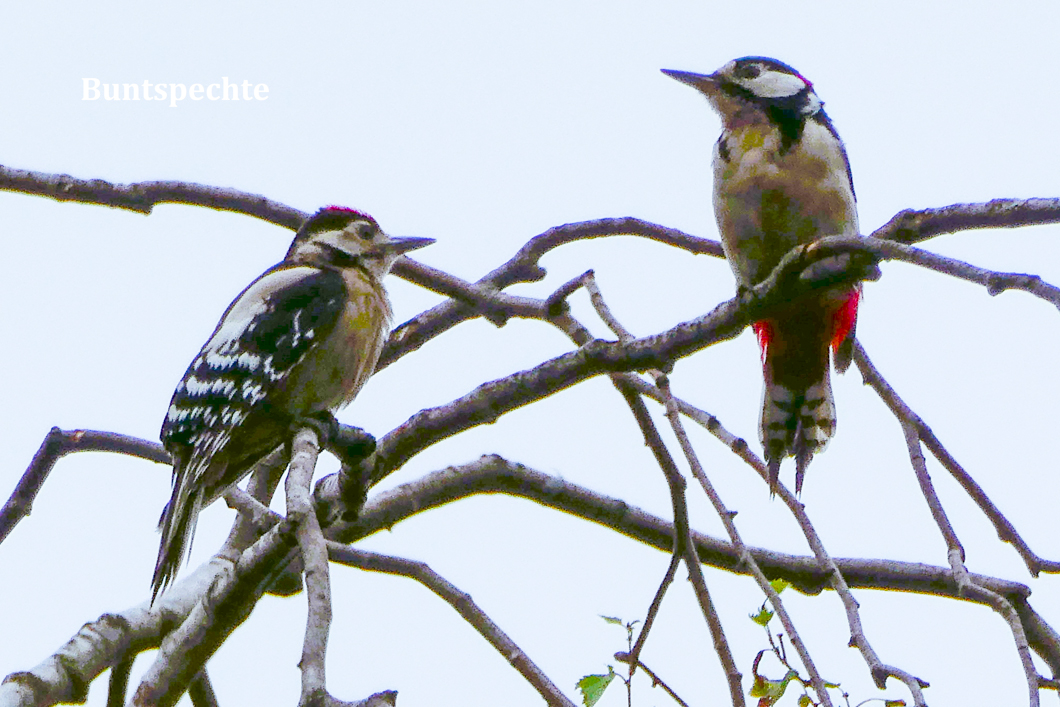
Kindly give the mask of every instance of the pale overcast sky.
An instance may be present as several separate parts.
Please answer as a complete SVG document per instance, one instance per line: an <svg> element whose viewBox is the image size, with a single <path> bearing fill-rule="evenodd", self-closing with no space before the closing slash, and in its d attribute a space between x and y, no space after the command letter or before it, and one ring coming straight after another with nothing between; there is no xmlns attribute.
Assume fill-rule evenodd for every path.
<svg viewBox="0 0 1060 707"><path fill-rule="evenodd" d="M901 210L999 198L1060 196L1059 6L1054 1L975 2L392 2L380 3L5 3L0 6L0 165L114 181L183 180L247 190L308 211L336 202L369 211L389 233L437 238L417 259L473 281L506 260L528 239L554 225L604 217L634 216L715 239L709 155L720 126L705 100L658 69L710 72L735 57L758 53L788 62L813 81L849 150L863 231L872 232ZM155 440L174 386L233 296L286 251L291 233L248 217L185 206L162 205L150 216L0 191L3 431L0 494L5 500L50 427L103 429ZM887 262L880 282L867 284L858 333L875 363L1044 558L1060 559L1054 438L1060 320L1054 307L1023 292L990 298L982 287ZM474 598L572 699L578 677L605 669L625 637L597 614L642 620L669 556L572 517L518 499L480 496L421 515L362 545L425 562ZM146 599L158 541L154 526L169 493L169 468L110 455L85 454L61 460L26 518L0 548L0 675L32 668L89 621ZM345 700L397 688L401 705L536 706L542 700L452 609L412 581L336 567L328 687ZM945 548L916 486L899 425L855 371L835 381L838 436L809 469L803 499L831 555L946 564ZM430 448L385 482L384 488L494 452L670 518L667 488L622 401L605 379L596 379ZM858 591L865 629L881 658L932 683L925 694L932 705L1023 704L1027 690L1007 625L985 607L913 595ZM514 321L500 329L478 320L461 326L376 376L340 418L382 436L416 412L572 349L559 333L538 322ZM630 237L568 245L543 259L549 278L514 290L540 297L591 266L615 314L637 335L652 334L708 311L734 293L726 263ZM221 704L295 704L306 601L267 597L208 665ZM761 380L757 349L750 332L678 363L674 391L712 413L755 448ZM682 568L643 656L692 705L725 704L728 691ZM786 509L748 469L708 434L693 439L747 542L802 555L809 551ZM933 461L928 465L965 548L969 570L1029 584L1033 607L1060 628L1060 577L1032 578L952 479ZM880 694L849 639L843 608L834 593L808 597L784 594L823 675L851 692L851 703L877 696L912 700L895 680ZM1032 272L1060 284L1060 226L942 235L923 247L995 270ZM746 685L764 635L748 618L763 601L752 579L705 570ZM250 82L241 100L85 101L85 77L105 83L200 84ZM202 563L226 536L233 514L220 503L202 514L191 565ZM390 284L398 323L441 300L393 277ZM694 527L720 537L723 529L701 494L691 493ZM638 706L671 704L644 681L634 696ZM582 292L573 298L576 314L605 337ZM92 684L88 705L105 704L106 677ZM617 686L601 706L626 704Z"/></svg>

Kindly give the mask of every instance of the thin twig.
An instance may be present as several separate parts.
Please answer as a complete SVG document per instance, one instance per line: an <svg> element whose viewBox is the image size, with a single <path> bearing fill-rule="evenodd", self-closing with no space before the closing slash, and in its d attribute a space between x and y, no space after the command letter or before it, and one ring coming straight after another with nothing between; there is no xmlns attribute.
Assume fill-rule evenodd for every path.
<svg viewBox="0 0 1060 707"><path fill-rule="evenodd" d="M943 508L932 483L920 445L920 439L912 422L902 420L902 427L911 462L923 495L946 543L949 562L956 582L962 594L972 595L977 594L1000 615L1006 620L1012 633L1029 688L1030 698L1030 707L1038 707L1040 703L1038 689L1039 677L1032 658L1028 641L1017 613L1008 601L998 594L976 586L965 566L965 552Z"/></svg>
<svg viewBox="0 0 1060 707"><path fill-rule="evenodd" d="M552 322L581 346L591 340L588 330L571 316L564 316L556 307L557 303L564 300L580 287L585 287L599 316L621 341L625 342L635 338L612 314L596 282L594 272L589 270L560 288L548 298L549 310L553 315ZM684 554L683 549L687 543L681 543L676 535L671 560L646 614L635 643L631 648L630 678L637 669L640 657L659 611L666 593L675 576L677 568ZM625 379L639 380L634 375L611 373L612 382L624 395L633 389ZM674 493L672 485L669 490Z"/></svg>
<svg viewBox="0 0 1060 707"><path fill-rule="evenodd" d="M540 318L545 317L545 308L540 300L534 298L514 296L495 290L483 288L442 271L418 262L406 256L402 256L394 265L392 272L403 279L435 292L472 306L488 320L501 327L511 317Z"/></svg>
<svg viewBox="0 0 1060 707"><path fill-rule="evenodd" d="M585 280L584 285L590 296L590 301L601 320L618 336L621 341L628 341L634 339L634 335L623 326L611 311L604 298L593 273L589 271Z"/></svg>
<svg viewBox="0 0 1060 707"><path fill-rule="evenodd" d="M569 280L554 291L545 301L547 314L554 315L561 313L560 306L566 304L565 299L578 289L586 285L587 281L591 280L594 276L594 271L590 269L580 275Z"/></svg>
<svg viewBox="0 0 1060 707"><path fill-rule="evenodd" d="M676 570L680 563L681 557L677 554L672 554L668 568L658 587L647 612L635 643L630 652L631 660L631 676L640 663L639 659L659 611L666 592L676 575Z"/></svg>
<svg viewBox="0 0 1060 707"><path fill-rule="evenodd" d="M922 493L947 547L947 553L951 566L958 564L962 565L965 560L965 551L956 534L940 501L932 483L920 445L920 439L914 426L906 421L902 421L902 428L909 456Z"/></svg>
<svg viewBox="0 0 1060 707"><path fill-rule="evenodd" d="M878 687L884 689L887 676L893 676L904 682L912 694L916 705L925 704L921 688L926 687L928 683L898 668L883 664L869 642L861 624L857 601L850 591L848 584L849 569L840 567L840 563L829 556L805 511L803 504L781 483L776 491L795 517L829 583L843 602L851 633L851 645L858 647ZM755 470L764 481L768 484L768 472L765 465L748 447L743 439L735 437L726 431L716 417L674 397L674 403L679 411L700 424L721 440ZM632 375L628 377L636 381L638 389L653 388ZM653 397L663 403L666 399L659 391ZM644 390L649 395L653 394L648 390Z"/></svg>
<svg viewBox="0 0 1060 707"><path fill-rule="evenodd" d="M666 400L666 415L694 476L698 481L714 507L716 513L723 524L736 552L743 558L749 572L754 578L774 609L776 615L784 627L810 677L811 683L820 703L831 706L831 698L806 646L797 630L780 597L745 546L733 520L733 515L727 508L706 474L681 421L679 409L671 393L666 376L658 376L657 385Z"/></svg>
<svg viewBox="0 0 1060 707"><path fill-rule="evenodd" d="M617 661L623 662L631 666L631 673L638 667L644 670L653 682L653 686L661 687L666 693L682 707L690 707L687 703L676 694L676 692L651 669L645 664L639 660L634 653L619 652L614 656Z"/></svg>
<svg viewBox="0 0 1060 707"><path fill-rule="evenodd" d="M734 660L719 617L710 596L692 538L685 497L685 482L663 442L641 398L632 388L619 384L619 389L629 405L650 449L663 472L670 489L674 515L674 541L673 552L684 560L703 614L711 634L715 649L727 679L732 704L736 707L742 707L745 703L741 683L742 677Z"/></svg>
<svg viewBox="0 0 1060 707"><path fill-rule="evenodd" d="M1000 540L1012 544L1034 577L1040 572L1060 572L1060 562L1041 558L1031 550L1018 532L980 486L946 450L930 428L898 395L871 362L860 342L855 341L854 359L866 384L872 387L900 422L907 422L915 428L919 437L943 466L957 481L979 507L994 526Z"/></svg>
<svg viewBox="0 0 1060 707"><path fill-rule="evenodd" d="M366 570L408 577L418 581L448 603L520 673L538 692L546 702L554 707L575 707L513 640L477 606L470 596L450 583L424 563L362 550L338 543L328 542L328 552L332 561Z"/></svg>

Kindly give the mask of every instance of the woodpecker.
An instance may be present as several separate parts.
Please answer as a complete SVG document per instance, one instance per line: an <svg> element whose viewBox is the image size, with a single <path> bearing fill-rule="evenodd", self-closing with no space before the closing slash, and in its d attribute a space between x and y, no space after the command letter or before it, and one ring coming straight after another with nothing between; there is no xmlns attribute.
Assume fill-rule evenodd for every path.
<svg viewBox="0 0 1060 707"><path fill-rule="evenodd" d="M724 251L740 289L749 288L765 279L789 250L829 235L859 235L854 187L845 148L810 81L788 65L774 59L753 56L736 59L710 75L668 70L662 72L702 93L722 119L723 129L713 151L714 192L713 203ZM771 490L775 492L782 458L793 456L796 461L796 491L800 494L805 473L813 454L822 450L835 432L836 418L829 372L829 348L833 349L836 371L846 372L852 357L860 284L825 287L778 310L769 318L752 324L763 356L764 387L760 435L769 472Z"/></svg>
<svg viewBox="0 0 1060 707"><path fill-rule="evenodd" d="M312 419L334 425L333 412L351 402L374 370L390 328L391 307L382 281L401 254L434 242L429 238L391 238L367 213L331 205L320 210L302 224L283 261L258 277L232 302L175 389L159 437L173 459L172 495L160 522L162 539L153 579L153 599L172 581L192 541L198 512L241 480L258 460L289 439L291 426Z"/></svg>

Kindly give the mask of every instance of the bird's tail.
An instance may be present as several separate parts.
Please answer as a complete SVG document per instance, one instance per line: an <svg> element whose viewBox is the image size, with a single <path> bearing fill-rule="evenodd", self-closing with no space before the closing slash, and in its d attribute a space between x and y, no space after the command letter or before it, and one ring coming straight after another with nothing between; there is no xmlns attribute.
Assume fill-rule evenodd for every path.
<svg viewBox="0 0 1060 707"><path fill-rule="evenodd" d="M821 318L804 310L798 314L778 320L756 322L753 326L762 350L764 382L760 435L768 468L771 492L776 490L781 462L788 455L796 458L796 493L800 492L806 470L814 454L824 449L835 430L836 414L830 380L827 330L820 323Z"/></svg>
<svg viewBox="0 0 1060 707"><path fill-rule="evenodd" d="M796 461L796 493L800 493L806 470L814 454L823 450L834 433L836 424L836 414L828 369L825 367L823 378L800 391L766 379L764 390L760 433L769 471L771 490L775 491L778 481L781 460L788 456L794 456Z"/></svg>
<svg viewBox="0 0 1060 707"><path fill-rule="evenodd" d="M190 488L191 484L185 483L188 477L185 469L174 469L174 489L170 500L163 512L159 525L162 535L161 543L152 581L152 602L174 579L184 558L190 549L201 504L201 499L198 492Z"/></svg>

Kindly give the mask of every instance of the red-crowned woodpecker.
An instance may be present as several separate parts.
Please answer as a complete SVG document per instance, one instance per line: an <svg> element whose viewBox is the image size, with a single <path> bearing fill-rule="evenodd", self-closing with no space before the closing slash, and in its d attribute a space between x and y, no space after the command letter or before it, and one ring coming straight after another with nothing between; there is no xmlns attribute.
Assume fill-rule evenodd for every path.
<svg viewBox="0 0 1060 707"><path fill-rule="evenodd" d="M855 235L859 233L853 184L845 148L809 81L787 64L765 57L746 57L732 61L710 75L664 70L668 75L699 90L721 116L724 129L714 148L714 208L726 257L741 289L762 282L790 249L829 235ZM814 453L822 450L835 431L836 418L829 374L829 345L834 350L836 370L843 372L850 365L860 287L847 285L821 289L776 311L772 317L753 324L762 352L765 383L760 434L774 491L782 458L796 457L796 491L801 491L805 471Z"/></svg>
<svg viewBox="0 0 1060 707"><path fill-rule="evenodd" d="M172 494L161 521L162 540L153 578L153 597L171 582L189 548L198 512L243 478L255 462L288 440L291 426L296 420L329 415L352 400L373 372L390 327L391 307L382 281L399 255L434 241L424 238L393 238L384 233L372 217L355 210L332 206L321 209L300 227L283 261L256 278L229 307L175 389L160 436L174 460Z"/></svg>

